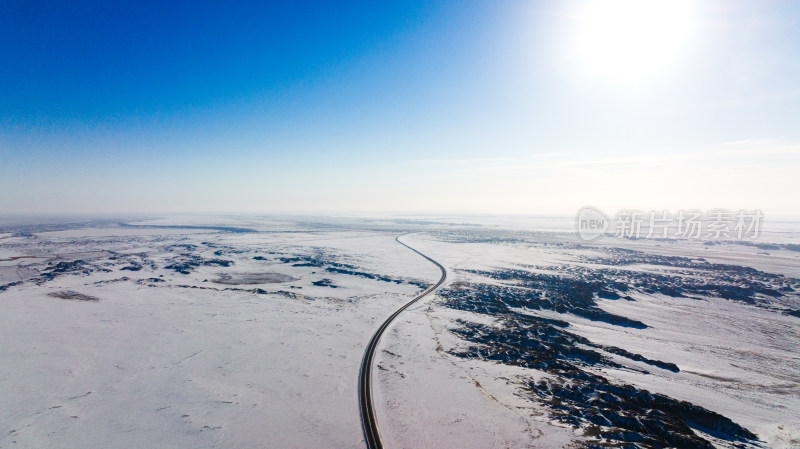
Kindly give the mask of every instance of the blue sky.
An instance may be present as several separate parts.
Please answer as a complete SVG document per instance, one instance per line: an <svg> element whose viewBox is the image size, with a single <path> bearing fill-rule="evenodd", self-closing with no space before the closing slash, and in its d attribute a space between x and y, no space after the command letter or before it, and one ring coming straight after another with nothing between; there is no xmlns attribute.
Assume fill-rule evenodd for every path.
<svg viewBox="0 0 800 449"><path fill-rule="evenodd" d="M11 0L0 7L0 213L390 211L568 213L588 203L605 208L758 208L779 213L799 214L797 172L800 167L800 6L795 1L692 0L689 32L678 41L670 23L660 37L675 54L655 59L658 68L632 78L615 64L599 68L588 63L587 53L604 56L607 49L577 46L587 5L601 1L319 2L44 2ZM660 50L641 53L621 54L635 70ZM620 46L640 40L634 29Z"/></svg>

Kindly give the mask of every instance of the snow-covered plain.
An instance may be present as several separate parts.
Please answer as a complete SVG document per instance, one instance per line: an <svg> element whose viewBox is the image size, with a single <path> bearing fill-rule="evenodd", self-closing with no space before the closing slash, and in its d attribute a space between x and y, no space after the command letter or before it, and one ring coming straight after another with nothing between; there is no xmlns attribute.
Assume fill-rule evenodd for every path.
<svg viewBox="0 0 800 449"><path fill-rule="evenodd" d="M3 284L24 280L1 294L0 337L0 447L98 447L362 447L356 390L358 369L365 343L378 322L422 288L406 281L421 283L435 281L438 271L395 242L393 233L339 230L248 233L166 229L86 228L19 236L5 235L1 243L4 253L36 256L2 263ZM327 271L325 263L282 262L279 258L309 257L358 267L359 272L380 274L398 283ZM248 280L246 273L274 273L292 276L283 282L246 284L214 283L223 274ZM57 299L48 294L69 291L93 297L98 301ZM77 262L49 280L40 278L50 267ZM189 262L201 263L184 274L164 267ZM228 266L202 264L217 260L233 262ZM329 278L328 286L313 284Z"/></svg>
<svg viewBox="0 0 800 449"><path fill-rule="evenodd" d="M381 341L374 381L378 421L386 447L576 447L614 442L597 438L598 429L559 418L551 401L532 393L531 385L559 377L551 371L523 363L471 354L491 354L493 341L478 343L461 329L469 322L500 331L510 317L561 321L565 331L610 362L597 364L569 361L583 372L690 403L721 415L757 435L757 441L732 441L704 435L715 446L798 447L800 439L800 318L787 313L799 309L800 252L780 247L768 250L745 245L607 239L581 246L570 232L557 232L560 221L540 218L454 217L217 217L177 216L119 224L112 221L45 228L10 226L0 230L0 344L0 448L214 447L364 447L357 400L358 368L368 339L383 319L439 277L438 268L393 240L396 236L446 266L449 277L440 294L417 304L400 316ZM713 284L741 273L673 263L672 256L756 269L776 277L745 272L739 281L788 284L778 297L756 292L750 301L695 294L699 283L683 285L687 294L677 296L631 288L628 300L597 297L584 309L564 310L517 303L502 313L481 313L454 305L454 295L478 299L469 286L518 292L519 277L554 274L565 279L619 279L642 283L663 273ZM619 326L606 317L619 316L647 327ZM678 372L653 366L648 360L678 365ZM608 265L631 254L650 257ZM798 242L790 232L782 232L780 242Z"/></svg>
<svg viewBox="0 0 800 449"><path fill-rule="evenodd" d="M595 351L619 366L575 362L581 369L611 381L694 404L731 419L759 437L752 441L727 441L691 428L714 446L800 447L800 317L788 313L800 309L799 280L792 276L800 267L800 252L776 249L767 254L755 254L753 248L736 244L707 245L702 242L640 242L607 238L592 246L569 240L569 235L467 232L462 231L410 236L406 238L449 269L449 288L465 289L467 299L481 296L458 284L481 284L505 288L519 285L513 276L508 279L487 277L487 273L501 273L513 270L537 274L557 274L562 281L581 279L585 271L566 271L577 267L610 281L624 273L634 273L630 280L646 279L674 271L675 277L701 280L703 288L720 280L710 271L672 267L659 257L680 257L675 263L687 263L691 255L731 267L756 267L770 283L793 286L777 297L754 293L753 301L694 294L688 283L683 296L672 296L657 292L645 293L632 287L629 300L594 297L599 310L645 323L645 328L611 324L601 317L549 310L531 301L530 306L510 307L515 313L568 323L566 331L602 347L617 347L644 358L678 365L680 372L656 368L645 362L602 350ZM561 424L554 429L554 413L525 388L540 380L560 377L551 371L520 367L527 363L506 355L517 349L513 344L469 341L452 334L463 322L478 323L498 331L508 330L506 314L491 311L479 313L451 307L440 295L433 302L406 315L406 321L413 323L415 313L427 319L416 318L437 343L431 344L429 335L393 333L385 344L392 354L409 347L420 347L417 357L439 353L460 368L454 379L478 385L487 409L504 407L509 411L493 432L496 441L479 447L565 447L571 439L577 445L598 444L591 429ZM390 404L398 432L423 433L435 416L419 417L419 411L434 407L446 393L433 389L413 403L407 399ZM404 377L387 370L384 397L408 397L402 393L418 389L410 367ZM611 266L599 258L618 247L654 258L654 265L637 262ZM758 273L732 279L730 271L718 276L734 284L758 278ZM384 355L388 367L397 368L390 354ZM418 422L418 429L403 428L408 422ZM508 298L518 299L521 291L514 291ZM496 303L504 301L502 293L492 300ZM459 419L457 411L451 412L451 420ZM523 425L514 415L526 417ZM503 436L509 428L514 436Z"/></svg>

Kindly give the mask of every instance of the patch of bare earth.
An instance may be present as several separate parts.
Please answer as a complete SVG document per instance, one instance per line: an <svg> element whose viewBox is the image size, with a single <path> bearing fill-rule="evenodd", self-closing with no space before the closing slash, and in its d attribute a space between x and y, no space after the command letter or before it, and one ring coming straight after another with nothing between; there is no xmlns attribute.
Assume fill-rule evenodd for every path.
<svg viewBox="0 0 800 449"><path fill-rule="evenodd" d="M218 278L211 281L215 283L227 285L246 285L259 284L278 283L294 281L299 279L289 275L278 273L240 273L238 274L223 274Z"/></svg>
<svg viewBox="0 0 800 449"><path fill-rule="evenodd" d="M87 295L69 290L63 290L65 291L49 292L48 296L60 299L72 300L83 301L90 301L95 302L99 301L99 298L93 296Z"/></svg>

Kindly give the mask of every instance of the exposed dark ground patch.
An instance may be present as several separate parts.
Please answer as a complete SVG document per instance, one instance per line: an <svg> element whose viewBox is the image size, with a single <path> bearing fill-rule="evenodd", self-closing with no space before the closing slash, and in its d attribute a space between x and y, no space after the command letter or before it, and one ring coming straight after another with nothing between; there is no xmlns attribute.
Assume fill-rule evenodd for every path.
<svg viewBox="0 0 800 449"><path fill-rule="evenodd" d="M183 254L179 259L164 267L166 269L175 271L182 274L189 274L198 267L205 266L230 267L234 262L230 260L218 259L205 259L199 256L190 254Z"/></svg>
<svg viewBox="0 0 800 449"><path fill-rule="evenodd" d="M211 281L215 283L227 285L248 285L257 284L280 283L285 282L296 281L299 279L292 276L280 273L233 273L229 274L223 274L218 278Z"/></svg>
<svg viewBox="0 0 800 449"><path fill-rule="evenodd" d="M7 290L8 288L20 285L24 284L23 283L23 281L15 281L17 282L13 282L2 285L0 285L0 292L3 292Z"/></svg>
<svg viewBox="0 0 800 449"><path fill-rule="evenodd" d="M757 435L726 417L697 405L616 382L597 374L597 368L633 369L646 374L656 369L678 372L680 367L669 361L651 359L615 346L599 345L570 331L570 324L563 321L535 316L525 311L542 310L574 315L619 326L646 328L646 323L606 312L599 307L599 300L632 300L633 293L660 294L674 297L713 298L745 302L752 305L786 313L786 299L796 300L797 280L744 267L709 263L699 259L653 256L634 251L610 249L605 257L581 257L581 262L590 264L535 267L536 272L514 269L468 272L491 279L492 283L454 283L439 292L446 307L492 316L499 324L490 326L461 320L450 330L469 344L466 348L452 351L456 356L530 368L549 373L545 379L525 383L522 390L531 399L547 405L552 419L584 429L586 447L667 448L714 448L712 442L700 435L705 434L726 442L732 447L752 447L759 444ZM636 264L670 267L662 273L633 269ZM623 366L612 358L611 354L641 363Z"/></svg>
<svg viewBox="0 0 800 449"><path fill-rule="evenodd" d="M552 417L567 424L584 427L587 434L601 440L601 444L592 444L588 446L646 448L692 448L715 449L712 443L692 431L696 429L720 439L728 441L735 447L746 447L744 443L757 441L756 435L722 415L685 401L679 401L664 395L656 394L627 385L615 384L602 377L585 373L580 379L545 379L527 384L526 389L530 394L551 405Z"/></svg>
<svg viewBox="0 0 800 449"><path fill-rule="evenodd" d="M100 299L96 297L84 294L69 290L64 290L60 291L47 293L48 296L60 299L80 301L98 302Z"/></svg>
<svg viewBox="0 0 800 449"><path fill-rule="evenodd" d="M325 278L320 280L312 282L313 285L318 286L336 288L338 288L338 286L334 284L332 280L327 278Z"/></svg>
<svg viewBox="0 0 800 449"><path fill-rule="evenodd" d="M47 281L50 281L60 276L68 274L74 274L89 275L94 272L110 272L111 270L104 268L99 268L84 260L77 260L66 262L59 262L54 265L50 265L45 268L39 276L37 280L37 284L41 284Z"/></svg>
<svg viewBox="0 0 800 449"><path fill-rule="evenodd" d="M754 434L725 417L707 409L662 395L653 394L629 385L616 384L601 376L592 373L588 368L625 368L604 354L609 352L662 369L678 371L679 367L671 363L647 358L616 347L596 345L589 340L568 331L569 323L517 313L498 299L485 297L476 305L470 305L461 297L447 300L446 306L490 315L500 319L500 326L492 327L460 320L452 331L471 345L465 349L453 352L457 356L531 368L549 373L551 377L535 383L531 381L526 384L524 390L530 398L548 405L552 419L583 428L588 439L585 447L676 448L714 448L712 444L691 431L696 428L732 443L758 440Z"/></svg>

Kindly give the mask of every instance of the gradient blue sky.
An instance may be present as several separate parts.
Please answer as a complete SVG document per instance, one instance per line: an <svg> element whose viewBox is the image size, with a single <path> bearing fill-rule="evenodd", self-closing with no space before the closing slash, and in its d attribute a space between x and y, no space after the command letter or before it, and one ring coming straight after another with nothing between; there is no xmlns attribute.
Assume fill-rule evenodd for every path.
<svg viewBox="0 0 800 449"><path fill-rule="evenodd" d="M590 70L573 47L585 1L227 2L88 2L9 0L0 4L0 213L385 211L571 213L587 203L603 208L759 208L773 213L800 214L800 43L800 3L795 1L699 0L692 2L692 33L667 67L635 81L615 79Z"/></svg>

